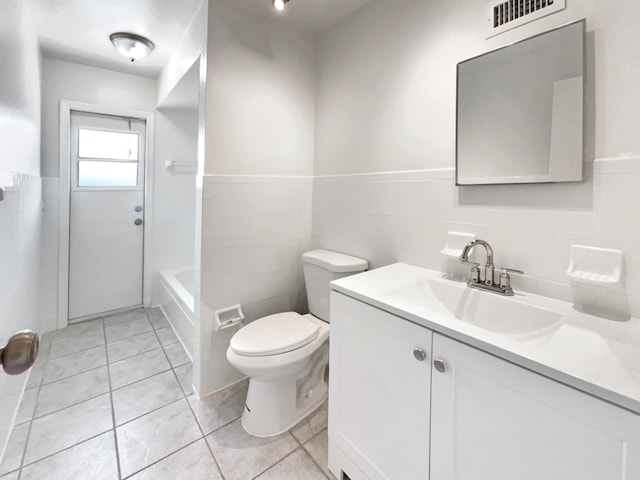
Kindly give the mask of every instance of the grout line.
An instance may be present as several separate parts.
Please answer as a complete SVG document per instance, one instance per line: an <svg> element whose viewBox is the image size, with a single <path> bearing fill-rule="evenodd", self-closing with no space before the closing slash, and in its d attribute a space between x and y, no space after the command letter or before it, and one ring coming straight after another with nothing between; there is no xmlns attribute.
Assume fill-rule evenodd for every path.
<svg viewBox="0 0 640 480"><path fill-rule="evenodd" d="M107 385L108 390L99 393L92 396L70 404L56 410L51 411L46 413L42 415L36 416L37 406L34 412L33 419L38 420L60 412L67 409L97 398L110 393L110 387ZM104 366L98 368L106 368ZM107 371L107 378L108 376L108 369ZM67 378L72 378L71 376ZM51 385L50 383L46 385Z"/></svg>
<svg viewBox="0 0 640 480"><path fill-rule="evenodd" d="M124 476L122 480L128 479L144 471L168 458L177 453L193 445L198 442L203 440L203 438L199 438L195 440L172 452L165 456L146 466L141 469L136 471L125 477Z"/></svg>
<svg viewBox="0 0 640 480"><path fill-rule="evenodd" d="M44 376L43 374L43 379L42 386L46 386L60 381L69 379L81 374L89 372L107 366L106 362L104 365L99 365L93 368L92 368L69 375L64 377L58 378L54 380L45 382L44 380ZM65 358L63 357L59 357L55 359L53 360L56 360L59 358ZM95 348L99 348L100 346L97 347L92 347ZM104 345L100 345L103 347L104 347ZM105 358L106 360L106 356L105 354ZM106 348L105 351L106 353Z"/></svg>
<svg viewBox="0 0 640 480"><path fill-rule="evenodd" d="M185 399L190 410L203 437L201 437L205 444L218 471L222 480L225 480L225 477L219 464L217 458L216 458L210 445L206 438L210 434L205 434L203 429L198 418L193 409L191 403L185 395ZM174 370L174 374L177 378L177 375Z"/></svg>
<svg viewBox="0 0 640 480"><path fill-rule="evenodd" d="M36 412L40 398L40 394L43 383L46 367L50 359L50 353L52 344L55 339L52 339L47 350L46 358L43 358L42 373L37 386L29 390L37 389L35 403L28 422L27 433L22 453L19 464L17 480L20 480L25 461L27 448L28 448ZM22 401L24 400L24 393L18 408L19 410L22 405ZM26 422L24 422L20 425L24 425ZM12 432L15 427L14 425Z"/></svg>
<svg viewBox="0 0 640 480"><path fill-rule="evenodd" d="M161 345L159 345L155 347L145 351L137 353L133 355L120 359L116 360L112 362L109 362L110 366L121 362L130 360L138 356L149 353L162 348ZM118 387L116 388L120 388L122 387Z"/></svg>
<svg viewBox="0 0 640 480"><path fill-rule="evenodd" d="M303 449L309 456L313 462L318 468L323 475L330 480L331 480L331 478L327 476L322 467L311 453L305 446L306 444L310 443L310 442L321 434L328 430L328 427L325 427L324 429L314 435L301 445ZM328 469L328 464L327 467Z"/></svg>
<svg viewBox="0 0 640 480"><path fill-rule="evenodd" d="M145 377L136 380L132 382L112 389L112 391L117 391L138 383L148 379L159 374L167 372L172 369L170 367L150 374ZM130 358L134 358L136 357L132 357ZM150 352L145 352L148 353Z"/></svg>
<svg viewBox="0 0 640 480"><path fill-rule="evenodd" d="M152 409L144 413L119 424L116 423L116 426L119 428L124 426L149 414L153 413L161 409L178 402L183 398L178 398L158 407ZM157 375L163 374L169 372L167 371L161 373ZM146 378L152 378L151 376Z"/></svg>
<svg viewBox="0 0 640 480"><path fill-rule="evenodd" d="M116 464L118 479L122 478L120 463L120 459L119 450L116 427L114 406L113 399L113 392L111 380L110 366L109 359L109 354L105 344L107 367L107 373L109 390L109 394L111 410L112 427L116 460ZM103 325L103 334L106 342L106 327L103 319L102 323Z"/></svg>
<svg viewBox="0 0 640 480"><path fill-rule="evenodd" d="M20 480L22 473L22 469L24 465L27 450L31 436L35 412L38 402L40 393L41 383L40 381L40 386L38 387L38 391L36 395L36 403L34 407L34 410L28 423L27 434L23 448L22 454L20 460L18 470L18 475L17 480ZM15 425L12 429L12 434L15 427Z"/></svg>
<svg viewBox="0 0 640 480"><path fill-rule="evenodd" d="M145 377L136 380L132 382L122 386L114 388L112 388L112 391L117 391L125 388L139 383L155 376L168 372L172 368L170 367L165 369L151 374ZM155 349L148 352L144 352L144 353L148 353L152 351L158 350L160 349ZM133 357L129 357L131 358L135 358L135 356Z"/></svg>
<svg viewBox="0 0 640 480"><path fill-rule="evenodd" d="M103 342L97 345L93 345L89 347L70 353L63 355L61 355L54 357L49 356L48 360L47 358L47 363L51 360L56 360L67 357L96 348L106 345L106 341L103 336ZM69 339L74 337L66 337L64 340ZM97 329L95 332L85 332L88 333L94 333L98 331ZM84 334L79 334L82 335Z"/></svg>
<svg viewBox="0 0 640 480"><path fill-rule="evenodd" d="M226 480L224 474L217 460L209 443L206 438L210 434L205 434L203 429L197 416L194 410L183 386L178 375L174 369L180 367L172 367L172 371L182 391L188 407L190 410L195 420L196 424L202 435L202 440L204 441L205 445L208 450L222 480ZM194 395L195 398L195 392L191 392L193 393L188 396ZM169 328L173 328L170 325ZM193 366L192 362L187 362L192 364ZM183 366L187 364L181 365Z"/></svg>
<svg viewBox="0 0 640 480"><path fill-rule="evenodd" d="M149 327L151 327L149 330L139 331L134 332L128 335L121 338L118 338L114 340L109 340L106 336L106 328L105 331L105 343L108 345L127 340L136 336L148 333L154 332L154 331L149 321L147 319L147 323L149 323ZM119 326L120 325L113 327L109 327L112 328L118 328ZM135 321L142 320L140 319L139 319Z"/></svg>
<svg viewBox="0 0 640 480"><path fill-rule="evenodd" d="M154 465L197 442L203 440L210 452L211 456L222 479L224 480L224 477L215 457L206 439L202 428L183 388L179 378L173 367L170 368L182 394L182 398L168 404L169 405L181 401L185 401L192 415L197 427L200 432L200 437L188 444L172 452L153 463L144 467L144 468L133 473L126 478L129 478L134 475L149 468ZM161 343L162 350L169 364L171 364L163 345ZM153 329L154 333L160 343L160 341L156 329ZM152 412L147 412L146 415Z"/></svg>
<svg viewBox="0 0 640 480"><path fill-rule="evenodd" d="M92 327L85 330L82 330L75 333L68 334L68 336L65 331L63 334L59 334L59 336L55 336L51 339L51 343L58 341L64 340L75 337L81 335L90 333L101 330L101 328L97 326L92 326ZM71 328L74 326L69 324L69 326L59 330L54 330L54 332L62 332L67 328ZM94 320L100 320L100 318ZM75 324L78 325L80 324ZM97 325L97 321L96 324Z"/></svg>
<svg viewBox="0 0 640 480"><path fill-rule="evenodd" d="M25 467L31 466L44 460L52 457L78 446L95 439L100 436L107 434L113 430L109 429L96 434L90 437L72 445L66 447L58 451L54 452L22 466L22 470Z"/></svg>
<svg viewBox="0 0 640 480"><path fill-rule="evenodd" d="M25 465L26 450L28 446L32 431L33 424L35 420L46 417L49 414L41 416L36 418L36 413L40 399L41 390L43 386L44 376L46 366L51 359L48 354L47 357L44 361L42 377L41 376L40 381L37 387L38 391L36 395L36 400L33 412L29 421L29 425L26 439L21 458L18 476L18 480L21 478L23 468L30 465L34 464L44 459L54 455L70 448L79 444L77 443L59 451L38 459ZM83 402L79 402L74 405L76 405ZM100 435L106 432L101 432ZM52 339L52 343L53 341L56 339Z"/></svg>
<svg viewBox="0 0 640 480"><path fill-rule="evenodd" d="M188 363L181 366L172 368L172 370L178 380L178 382L183 393L188 400L188 397L195 394L192 387L191 386L192 390L191 393L187 394L185 387L183 386L181 380L180 382L180 377L176 371L176 369L179 369L184 367L187 365L191 364L191 368L193 371L193 366L191 362L188 362Z"/></svg>
<svg viewBox="0 0 640 480"><path fill-rule="evenodd" d="M272 465L261 471L251 478L250 480L254 480L256 479L270 470L274 468L281 463L298 451L302 450L302 451L306 453L301 447L299 444L298 446L288 453L283 457L277 461ZM287 433L289 432L288 430Z"/></svg>
<svg viewBox="0 0 640 480"><path fill-rule="evenodd" d="M141 318L148 318L145 307L138 307L130 310L125 310L119 313L112 314L102 317L103 319L105 329L113 327L133 320L137 320ZM125 318L117 323L107 325L104 321L121 315L125 315L133 312L137 312L141 311L143 314L138 317Z"/></svg>

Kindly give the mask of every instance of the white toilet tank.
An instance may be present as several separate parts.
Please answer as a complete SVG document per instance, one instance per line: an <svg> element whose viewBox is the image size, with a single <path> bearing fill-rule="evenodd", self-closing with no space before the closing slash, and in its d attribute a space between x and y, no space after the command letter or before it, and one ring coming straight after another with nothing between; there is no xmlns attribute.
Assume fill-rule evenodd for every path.
<svg viewBox="0 0 640 480"><path fill-rule="evenodd" d="M314 250L303 254L302 260L307 293L310 313L317 317L329 323L330 288L329 282L367 270L368 266L367 260L327 250Z"/></svg>

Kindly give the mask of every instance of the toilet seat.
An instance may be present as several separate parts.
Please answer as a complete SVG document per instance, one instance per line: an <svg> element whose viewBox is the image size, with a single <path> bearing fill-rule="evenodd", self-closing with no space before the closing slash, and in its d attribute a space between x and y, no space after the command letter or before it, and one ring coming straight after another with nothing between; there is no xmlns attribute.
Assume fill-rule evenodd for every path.
<svg viewBox="0 0 640 480"><path fill-rule="evenodd" d="M230 342L230 347L237 355L253 357L276 355L289 352L300 348L310 343L318 337L320 328L318 324L295 312L284 312L260 318L240 329L232 338Z"/></svg>

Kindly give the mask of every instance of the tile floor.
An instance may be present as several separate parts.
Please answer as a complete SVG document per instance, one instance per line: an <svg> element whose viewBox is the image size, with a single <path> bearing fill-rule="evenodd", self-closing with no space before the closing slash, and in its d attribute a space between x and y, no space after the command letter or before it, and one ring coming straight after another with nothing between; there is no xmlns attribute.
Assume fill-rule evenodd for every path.
<svg viewBox="0 0 640 480"><path fill-rule="evenodd" d="M78 324L44 335L38 360L32 370L7 450L0 466L0 480L152 480L202 479L219 480L321 480L334 479L327 469L327 412L326 405L286 433L277 437L266 439L252 437L245 433L240 422L248 382L243 382L202 400L196 399L191 386L191 363L160 309L141 309Z"/></svg>

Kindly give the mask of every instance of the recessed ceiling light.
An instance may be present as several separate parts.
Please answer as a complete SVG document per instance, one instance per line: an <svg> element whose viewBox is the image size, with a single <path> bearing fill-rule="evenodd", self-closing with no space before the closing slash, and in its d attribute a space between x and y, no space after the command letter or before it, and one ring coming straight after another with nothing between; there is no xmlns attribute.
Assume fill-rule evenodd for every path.
<svg viewBox="0 0 640 480"><path fill-rule="evenodd" d="M286 4L290 1L288 0L272 0L274 5L275 9L281 12L285 10Z"/></svg>
<svg viewBox="0 0 640 480"><path fill-rule="evenodd" d="M113 44L119 53L128 58L133 62L138 59L146 58L156 46L148 39L139 35L125 32L118 32L110 35L110 39Z"/></svg>

